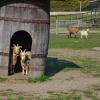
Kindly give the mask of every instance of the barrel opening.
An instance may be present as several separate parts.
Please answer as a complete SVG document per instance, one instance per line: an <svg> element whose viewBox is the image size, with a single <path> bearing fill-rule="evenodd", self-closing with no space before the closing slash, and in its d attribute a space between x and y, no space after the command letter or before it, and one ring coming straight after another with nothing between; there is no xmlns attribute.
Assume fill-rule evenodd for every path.
<svg viewBox="0 0 100 100"><path fill-rule="evenodd" d="M12 58L13 54L12 56L13 52L13 48L12 50L13 44L17 44L16 45L18 44L23 47L20 49L25 50L26 48L27 51L31 51L32 42L32 38L30 34L28 32L21 30L22 31L18 31L13 34L10 40L10 45L9 56L9 60L8 71L8 75L10 75L14 74L13 71L12 60L13 62ZM14 68L14 72L17 73L22 72L22 70L20 62L20 56L18 56L17 59L17 61Z"/></svg>

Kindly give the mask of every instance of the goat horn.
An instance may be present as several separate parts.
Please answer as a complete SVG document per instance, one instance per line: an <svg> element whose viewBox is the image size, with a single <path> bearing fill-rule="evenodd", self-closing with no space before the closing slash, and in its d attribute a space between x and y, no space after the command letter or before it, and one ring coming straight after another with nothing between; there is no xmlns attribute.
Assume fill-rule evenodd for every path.
<svg viewBox="0 0 100 100"><path fill-rule="evenodd" d="M24 53L26 50L25 48Z"/></svg>
<svg viewBox="0 0 100 100"><path fill-rule="evenodd" d="M20 51L22 52L21 48Z"/></svg>

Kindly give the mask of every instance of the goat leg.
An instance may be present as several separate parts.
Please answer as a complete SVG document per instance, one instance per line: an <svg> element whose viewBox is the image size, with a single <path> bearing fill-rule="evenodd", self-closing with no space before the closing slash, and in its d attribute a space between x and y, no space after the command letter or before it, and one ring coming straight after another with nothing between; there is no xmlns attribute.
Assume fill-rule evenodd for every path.
<svg viewBox="0 0 100 100"><path fill-rule="evenodd" d="M28 69L26 67L26 76L28 73Z"/></svg>
<svg viewBox="0 0 100 100"><path fill-rule="evenodd" d="M28 75L29 67L28 65L26 68L26 75Z"/></svg>
<svg viewBox="0 0 100 100"><path fill-rule="evenodd" d="M22 67L22 73L24 76L24 67Z"/></svg>

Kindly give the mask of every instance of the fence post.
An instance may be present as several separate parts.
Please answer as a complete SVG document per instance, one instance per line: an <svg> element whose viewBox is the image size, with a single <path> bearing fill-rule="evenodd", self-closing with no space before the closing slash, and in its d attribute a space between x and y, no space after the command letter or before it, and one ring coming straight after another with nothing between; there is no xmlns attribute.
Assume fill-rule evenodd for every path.
<svg viewBox="0 0 100 100"><path fill-rule="evenodd" d="M57 15L56 18L56 36L58 33L58 27L57 29L58 25L57 27L58 23L57 21L58 17Z"/></svg>
<svg viewBox="0 0 100 100"><path fill-rule="evenodd" d="M95 19L96 17L96 9L95 11Z"/></svg>

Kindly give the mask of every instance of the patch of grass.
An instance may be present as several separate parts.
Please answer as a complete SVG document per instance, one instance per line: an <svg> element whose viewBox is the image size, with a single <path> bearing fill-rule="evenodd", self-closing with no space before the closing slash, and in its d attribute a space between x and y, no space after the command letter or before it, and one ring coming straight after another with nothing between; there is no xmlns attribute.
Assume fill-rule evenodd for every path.
<svg viewBox="0 0 100 100"><path fill-rule="evenodd" d="M89 99L90 100L99 100L99 98L97 94L97 92L98 90L91 88L91 89L83 91L77 90L72 90L65 92L53 92L55 91L48 92L48 96L41 96L39 95L35 97L35 96L34 92L32 96L32 92L31 94L24 92L16 92L12 90L0 91L0 100L34 100L32 99L37 100L84 100L82 99L83 95L84 97Z"/></svg>
<svg viewBox="0 0 100 100"><path fill-rule="evenodd" d="M99 97L97 96L97 92L91 89L88 90L84 91L77 90L73 90L65 92L59 92L61 93L56 92L58 93L54 92L49 92L49 96L48 99L45 100L86 100L85 99L89 100L87 99L92 100L99 100ZM84 99L83 98L84 96ZM42 99L41 98L41 100L42 100Z"/></svg>
<svg viewBox="0 0 100 100"><path fill-rule="evenodd" d="M18 99L19 100L24 100L24 97L23 96L19 96Z"/></svg>
<svg viewBox="0 0 100 100"><path fill-rule="evenodd" d="M49 98L45 98L45 99L41 97L38 99L36 100L81 100L81 96L77 96L69 95L59 95L61 94L57 95L53 96L54 95L47 97Z"/></svg>
<svg viewBox="0 0 100 100"><path fill-rule="evenodd" d="M57 96L56 96L48 98L48 100L81 100L81 96L73 96L71 95L67 96L59 95Z"/></svg>
<svg viewBox="0 0 100 100"><path fill-rule="evenodd" d="M85 96L92 99L93 100L98 100L96 93L96 91L89 90L87 91L82 92L84 93L84 97Z"/></svg>
<svg viewBox="0 0 100 100"><path fill-rule="evenodd" d="M33 96L30 94L22 92L16 92L12 90L8 89L10 90L0 91L0 100L33 100Z"/></svg>
<svg viewBox="0 0 100 100"><path fill-rule="evenodd" d="M40 82L44 82L50 79L48 78L50 77L44 76L46 75L42 75L40 76L35 78L31 77L27 79L28 83L33 83Z"/></svg>
<svg viewBox="0 0 100 100"><path fill-rule="evenodd" d="M100 85L94 85L93 84L92 89L96 91L100 91Z"/></svg>
<svg viewBox="0 0 100 100"><path fill-rule="evenodd" d="M81 95L80 94L76 94L75 92L70 91L68 92L64 93L66 92L62 93L64 92L58 92L60 93L56 92L49 92L49 96L44 100L81 100ZM45 99L41 99L39 100L43 100Z"/></svg>
<svg viewBox="0 0 100 100"><path fill-rule="evenodd" d="M79 49L87 49L88 47L88 49L96 47L100 47L100 38L99 40L100 34L98 33L89 33L88 39L73 38L68 38L64 35L60 35L52 34L50 35L50 39L49 48L64 48Z"/></svg>
<svg viewBox="0 0 100 100"><path fill-rule="evenodd" d="M7 78L3 77L0 77L0 83L4 82L8 79Z"/></svg>
<svg viewBox="0 0 100 100"><path fill-rule="evenodd" d="M100 62L95 59L89 58L81 58L83 59L79 58L81 59L77 61L80 67L81 67L80 70L85 73L90 73L94 76L96 77L100 76L100 69L99 65L100 67Z"/></svg>
<svg viewBox="0 0 100 100"><path fill-rule="evenodd" d="M91 97L92 94L93 96L93 92L91 91L84 91L84 95L87 97Z"/></svg>

